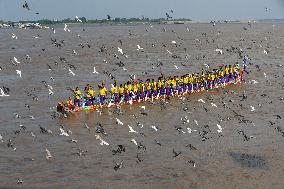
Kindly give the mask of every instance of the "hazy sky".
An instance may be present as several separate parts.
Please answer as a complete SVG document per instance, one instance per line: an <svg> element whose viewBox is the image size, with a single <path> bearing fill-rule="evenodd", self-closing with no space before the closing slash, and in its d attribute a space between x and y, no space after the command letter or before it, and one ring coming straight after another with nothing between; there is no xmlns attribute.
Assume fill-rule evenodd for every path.
<svg viewBox="0 0 284 189"><path fill-rule="evenodd" d="M106 14L110 14L113 18L118 17L141 17L141 15L151 18L158 18L165 17L165 13L174 10L173 18L190 18L194 20L222 20L226 19L230 20L234 19L252 19L275 18L284 18L284 0L212 0L26 0L31 8L31 11L27 11L21 7L25 0L0 0L0 20L9 20L13 21L22 20L36 20L45 18L50 19L74 18L76 15L80 17L84 16L88 19L99 19L106 18ZM266 6L270 11L265 11ZM34 14L39 11L39 15Z"/></svg>

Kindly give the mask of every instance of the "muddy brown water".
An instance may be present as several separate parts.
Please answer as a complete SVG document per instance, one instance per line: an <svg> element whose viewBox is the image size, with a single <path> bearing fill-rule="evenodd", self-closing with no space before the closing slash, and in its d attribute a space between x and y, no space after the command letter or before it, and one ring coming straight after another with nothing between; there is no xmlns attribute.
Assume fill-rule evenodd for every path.
<svg viewBox="0 0 284 189"><path fill-rule="evenodd" d="M0 144L0 188L185 188L283 188L284 165L283 167L284 152L282 130L284 131L283 123L283 72L283 64L284 24L253 24L251 28L245 24L218 24L214 27L209 24L169 25L107 26L86 26L86 31L82 31L82 27L70 27L71 32L64 32L62 28L56 28L56 35L48 30L28 30L0 29L0 87L10 87L9 97L0 97L0 133L4 138ZM157 78L161 72L168 76L200 71L207 63L213 68L221 64L231 64L242 61L237 53L240 48L250 57L249 74L246 74L246 83L208 92L173 98L164 102L145 103L117 108L103 109L99 111L77 113L67 118L52 118L54 107L59 100L63 100L72 94L65 87L83 87L87 82L96 87L99 81L105 80L108 86L112 81L104 72L111 73L120 83L129 80L130 73L141 79ZM102 147L95 136L96 128L100 123L108 135L101 137L111 145ZM50 37L65 41L62 48L55 47L51 42ZM72 132L69 137L60 136L59 125ZM119 144L125 146L125 152L113 155L112 150L116 150ZM48 95L48 89L42 84L43 80L53 87L54 95ZM133 139L147 148L139 149L130 141ZM123 162L122 169L114 170L114 162ZM76 69L71 68L76 75L72 76L68 72L68 64L74 65ZM52 134L44 134L40 132L40 126L52 131ZM15 66L10 63L13 57L17 57L21 63ZM124 57L117 51L117 47L121 47L128 57ZM46 160L46 148L51 152L53 158ZM128 125L132 126L138 133L129 133ZM217 131L217 123L224 128L220 135ZM218 48L223 49L224 54L220 55L214 50ZM241 95L245 90L248 98L242 101ZM86 152L81 156L76 155L79 148ZM16 151L8 146L9 140L15 145ZM127 71L118 66L119 61L123 62ZM120 119L125 125L116 125L116 118ZM101 53L99 48L104 45L108 51ZM22 79L16 74L16 70L22 70ZM100 74L92 74L94 65ZM157 132L150 128L153 124L159 128ZM59 57L65 57L68 62L60 62ZM174 158L173 149L181 154ZM17 40L11 38L12 32L18 36ZM186 115L189 121L183 124L182 120ZM30 55L31 61L25 59L26 53ZM70 143L70 139L76 139L78 143ZM240 130L250 139L245 140ZM49 71L47 65L52 67L55 71ZM137 45L144 49L137 52ZM259 82L252 85L251 80L255 80ZM78 55L71 54L74 48ZM194 146L197 150L191 149L188 144ZM255 111L251 111L250 105L255 107ZM86 122L90 130L83 127ZM191 128L193 132L189 134L187 128ZM213 108L210 103L214 103L218 106ZM268 54L264 54L263 49L268 50ZM17 180L23 180L21 184L17 184ZM198 101L201 97L205 104ZM146 110L141 109L142 105L146 106ZM24 131L19 125L26 126ZM181 127L182 131L178 132L177 127ZM19 114L19 118L15 118L15 113ZM189 162L195 161L195 167ZM245 25L249 30L242 30ZM161 145L156 144L155 140L159 141ZM158 67L160 61L164 65ZM179 66L177 71L173 65ZM119 59L115 58L114 54L118 55ZM25 105L30 105L30 111ZM40 36L36 40L33 36ZM91 48L86 47L87 42ZM170 43L176 41L176 45ZM78 45L83 44L84 48ZM37 97L38 101L32 98Z"/></svg>

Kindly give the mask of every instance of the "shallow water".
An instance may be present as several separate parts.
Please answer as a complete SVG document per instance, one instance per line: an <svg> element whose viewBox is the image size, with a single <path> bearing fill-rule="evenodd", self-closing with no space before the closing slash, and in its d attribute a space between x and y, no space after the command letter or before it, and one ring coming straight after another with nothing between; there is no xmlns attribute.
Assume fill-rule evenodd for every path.
<svg viewBox="0 0 284 189"><path fill-rule="evenodd" d="M0 67L0 87L5 86L10 88L10 97L0 97L0 133L5 141L0 144L0 187L49 188L189 188L283 188L284 169L283 165L284 151L282 134L276 130L277 125L283 129L283 93L283 67L276 66L283 63L284 25L276 25L272 31L272 24L254 24L246 31L241 28L246 24L225 24L213 26L209 24L181 25L95 26L87 27L84 33L80 27L71 27L71 33L64 32L62 28L57 28L55 34L47 30L0 30ZM87 82L96 87L101 80L105 80L108 86L112 81L103 71L111 72L119 82L128 81L130 73L141 79L157 78L161 72L168 76L200 71L205 63L213 67L223 64L231 64L242 61L237 52L227 52L232 46L243 49L251 59L250 74L246 75L246 83L222 89L170 99L167 103L156 102L122 106L121 110L113 108L90 112L80 112L66 119L52 117L53 108L59 100L65 100L71 93L65 88L78 86L82 88ZM100 122L108 135L102 137L110 146L101 146L99 141L95 139L95 130ZM63 47L58 48L51 44L50 37L65 41ZM120 144L126 147L126 152L115 155L111 152ZM69 137L60 136L59 125L72 132ZM42 81L46 82L53 87L54 95L50 96ZM68 63L76 66L75 76L68 74ZM133 138L145 146L147 150L139 149L131 142ZM51 130L53 134L44 134L40 132L40 126ZM16 66L12 65L10 60L15 56L21 63ZM124 163L121 169L113 170L116 161ZM121 47L129 58L122 57L116 47ZM46 147L54 157L50 160L46 160ZM131 125L139 134L129 133L127 125ZM6 145L10 138L14 144L16 151ZM238 133L241 129L250 138L247 142L242 135ZM215 51L216 48L223 48L224 54L219 56ZM116 65L120 60L124 63L127 71ZM216 124L223 126L223 133L218 133ZM79 148L86 152L81 157L76 154ZM98 52L103 44L107 49L106 53ZM16 75L16 69L22 70L22 79ZM140 105L145 105L147 115L143 115ZM190 123L182 123L181 118L187 116ZM244 89L248 97L240 102ZM120 119L125 125L116 125L116 118ZM11 33L18 35L18 40L11 39ZM160 128L157 132L151 129L152 124ZM177 157L173 157L173 149L181 154ZM66 57L67 63L61 62L58 57ZM100 75L92 74L95 65ZM31 62L25 59L26 53L32 57ZM249 80L257 80L259 84L250 84ZM175 127L181 127L185 133L178 132ZM138 43L144 51L136 51ZM69 143L70 139L76 139L79 143ZM190 149L187 144L192 144L197 150ZM23 179L23 184L17 184L17 179ZM266 56L262 49L270 49ZM20 123L25 126L26 130L19 128ZM177 47L170 42L174 40L178 43ZM84 128L84 122L89 126L90 130ZM71 54L74 48L79 55ZM55 71L49 71L47 65L52 67ZM250 111L250 105L255 107L255 111ZM26 109L25 104L30 104L30 110ZM206 104L198 102L201 97ZM158 62L162 62L163 66L157 67ZM18 113L20 117L16 119L14 113ZM188 133L187 127L195 131ZM195 161L195 168L189 161ZM137 153L141 162L137 163ZM217 107L210 106L212 101ZM260 65L259 71L254 65ZM38 96L38 102L32 98ZM159 141L161 145L156 144L155 139ZM78 44L85 44L84 49ZM181 56L173 59L172 55ZM235 112L245 117L236 116ZM21 134L14 134L19 129ZM178 66L179 70L175 69L174 64ZM138 123L144 124L142 129ZM86 47L87 42L92 48ZM40 39L34 39L38 34ZM114 54L118 55L119 59L115 58ZM49 77L54 77L54 82ZM277 119L277 114L282 117ZM31 114L35 119L30 119Z"/></svg>

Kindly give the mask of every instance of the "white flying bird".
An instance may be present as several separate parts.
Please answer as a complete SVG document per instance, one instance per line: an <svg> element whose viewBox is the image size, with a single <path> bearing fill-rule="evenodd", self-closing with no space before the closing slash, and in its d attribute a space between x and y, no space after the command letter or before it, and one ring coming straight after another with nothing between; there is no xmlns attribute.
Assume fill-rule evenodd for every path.
<svg viewBox="0 0 284 189"><path fill-rule="evenodd" d="M76 16L75 15L75 19L77 22L81 22L82 24L82 20L78 18L80 17Z"/></svg>
<svg viewBox="0 0 284 189"><path fill-rule="evenodd" d="M96 139L96 140L100 140L100 142L101 140L100 145L104 146L102 145L107 145L108 147L109 143L108 143L102 139L99 135L95 135Z"/></svg>
<svg viewBox="0 0 284 189"><path fill-rule="evenodd" d="M77 55L77 53L73 48L72 53L76 55Z"/></svg>
<svg viewBox="0 0 284 189"><path fill-rule="evenodd" d="M53 95L54 93L50 88L49 91L49 95Z"/></svg>
<svg viewBox="0 0 284 189"><path fill-rule="evenodd" d="M100 73L96 71L96 67L94 65L94 69L93 67L94 71L93 72L94 74L98 74Z"/></svg>
<svg viewBox="0 0 284 189"><path fill-rule="evenodd" d="M268 54L269 53L265 50L263 50L264 54Z"/></svg>
<svg viewBox="0 0 284 189"><path fill-rule="evenodd" d="M131 139L131 143L132 141L136 146L137 144L137 143L135 139Z"/></svg>
<svg viewBox="0 0 284 189"><path fill-rule="evenodd" d="M20 64L20 61L17 61L19 60L15 57L13 57L14 62L15 62L19 64Z"/></svg>
<svg viewBox="0 0 284 189"><path fill-rule="evenodd" d="M191 128L187 128L188 132L188 133L192 133L192 129Z"/></svg>
<svg viewBox="0 0 284 189"><path fill-rule="evenodd" d="M173 41L170 43L175 44L176 44L176 41Z"/></svg>
<svg viewBox="0 0 284 189"><path fill-rule="evenodd" d="M47 160L52 158L53 157L48 149L46 149L46 158Z"/></svg>
<svg viewBox="0 0 284 189"><path fill-rule="evenodd" d="M144 106L139 107L144 110L145 110L146 107Z"/></svg>
<svg viewBox="0 0 284 189"><path fill-rule="evenodd" d="M155 126L153 125L150 127L156 131L158 131L158 128Z"/></svg>
<svg viewBox="0 0 284 189"><path fill-rule="evenodd" d="M123 55L124 54L122 49L118 47L118 52L119 52Z"/></svg>
<svg viewBox="0 0 284 189"><path fill-rule="evenodd" d="M214 51L219 52L217 53L222 55L223 54L223 50L221 49L217 49Z"/></svg>
<svg viewBox="0 0 284 189"><path fill-rule="evenodd" d="M218 123L217 125L218 129L217 132L220 133L222 132L222 128Z"/></svg>
<svg viewBox="0 0 284 189"><path fill-rule="evenodd" d="M198 102L206 103L205 102L203 99L199 99Z"/></svg>
<svg viewBox="0 0 284 189"><path fill-rule="evenodd" d="M0 94L1 92L0 97L9 96L11 96L6 94L5 94L2 88L0 88Z"/></svg>
<svg viewBox="0 0 284 189"><path fill-rule="evenodd" d="M166 52L172 55L172 51L171 53L169 50L165 50L168 51Z"/></svg>
<svg viewBox="0 0 284 189"><path fill-rule="evenodd" d="M195 124L198 125L198 124L197 120L194 120Z"/></svg>
<svg viewBox="0 0 284 189"><path fill-rule="evenodd" d="M214 107L217 107L217 105L213 103L210 104Z"/></svg>
<svg viewBox="0 0 284 189"><path fill-rule="evenodd" d="M211 67L207 64L204 64L205 67L209 69Z"/></svg>
<svg viewBox="0 0 284 189"><path fill-rule="evenodd" d="M101 143L99 144L103 146L104 145L110 146L108 145L110 144L105 141L101 139L100 138Z"/></svg>
<svg viewBox="0 0 284 189"><path fill-rule="evenodd" d="M68 25L66 23L64 26L64 31L68 32L72 31L68 28Z"/></svg>
<svg viewBox="0 0 284 189"><path fill-rule="evenodd" d="M255 80L251 80L252 85L253 84L257 84L259 82Z"/></svg>
<svg viewBox="0 0 284 189"><path fill-rule="evenodd" d="M252 105L251 107L250 105L251 111L255 111L255 109Z"/></svg>
<svg viewBox="0 0 284 189"><path fill-rule="evenodd" d="M116 123L120 125L124 125L122 124L124 123L117 118L116 119Z"/></svg>
<svg viewBox="0 0 284 189"><path fill-rule="evenodd" d="M16 70L17 76L18 74L21 78L22 76L21 71L20 70Z"/></svg>
<svg viewBox="0 0 284 189"><path fill-rule="evenodd" d="M73 75L74 77L75 75L75 74L69 67L69 74Z"/></svg>
<svg viewBox="0 0 284 189"><path fill-rule="evenodd" d="M264 75L265 79L267 76L267 74L265 72Z"/></svg>
<svg viewBox="0 0 284 189"><path fill-rule="evenodd" d="M128 125L129 129L129 132L132 133L138 133L138 132L134 130L131 126Z"/></svg>
<svg viewBox="0 0 284 189"><path fill-rule="evenodd" d="M141 45L137 45L137 51L142 50L144 49L139 46Z"/></svg>
<svg viewBox="0 0 284 189"><path fill-rule="evenodd" d="M178 71L179 67L178 66L174 64L175 69L177 69Z"/></svg>
<svg viewBox="0 0 284 189"><path fill-rule="evenodd" d="M125 67L121 68L125 71L127 71L127 69Z"/></svg>
<svg viewBox="0 0 284 189"><path fill-rule="evenodd" d="M65 129L60 128L60 133L61 131L60 135L63 136L67 136L68 138L69 134L65 131L63 130Z"/></svg>
<svg viewBox="0 0 284 189"><path fill-rule="evenodd" d="M14 39L18 39L18 38L13 32L11 38Z"/></svg>

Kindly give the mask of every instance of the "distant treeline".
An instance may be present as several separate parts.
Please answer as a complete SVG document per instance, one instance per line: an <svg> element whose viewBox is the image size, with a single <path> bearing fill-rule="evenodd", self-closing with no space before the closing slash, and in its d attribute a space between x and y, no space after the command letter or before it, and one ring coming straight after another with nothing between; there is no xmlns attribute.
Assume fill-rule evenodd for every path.
<svg viewBox="0 0 284 189"><path fill-rule="evenodd" d="M107 23L113 24L111 23L126 23L139 22L158 23L170 21L191 21L190 19L186 19L182 18L183 19L168 20L164 18L151 19L147 18L121 18L107 19L103 19L99 20L99 19L92 20L88 20L84 17L80 17L79 19L83 22L81 23L96 23L100 24ZM66 23L80 23L79 21L75 19L67 18L68 19L58 20L53 20L45 19L34 21L19 21L19 23L38 23L42 25L50 25ZM12 22L4 22L0 20L0 23L14 23Z"/></svg>

